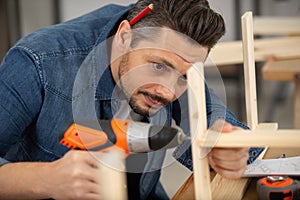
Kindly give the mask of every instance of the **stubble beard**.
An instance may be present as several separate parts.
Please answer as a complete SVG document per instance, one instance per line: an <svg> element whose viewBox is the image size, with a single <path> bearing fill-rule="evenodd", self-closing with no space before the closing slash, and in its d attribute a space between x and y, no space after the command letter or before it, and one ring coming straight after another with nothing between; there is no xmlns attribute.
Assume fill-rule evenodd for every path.
<svg viewBox="0 0 300 200"><path fill-rule="evenodd" d="M134 112L141 115L145 117L149 117L150 115L149 111L150 109L150 108L146 110L140 107L137 102L137 99L132 96L135 94L129 94L129 92L127 91L122 79L122 75L126 74L126 70L128 62L128 55L123 55L125 56L122 56L121 62L120 62L118 71L119 81L119 86L121 90L125 96L127 101L131 108Z"/></svg>

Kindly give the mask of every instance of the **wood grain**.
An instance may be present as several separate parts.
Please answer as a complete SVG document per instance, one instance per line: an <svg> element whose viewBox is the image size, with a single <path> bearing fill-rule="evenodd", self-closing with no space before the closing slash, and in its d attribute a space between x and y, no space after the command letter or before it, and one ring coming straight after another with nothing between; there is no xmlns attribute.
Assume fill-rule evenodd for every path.
<svg viewBox="0 0 300 200"><path fill-rule="evenodd" d="M195 199L202 199L209 200L211 199L210 178L208 160L207 156L208 152L207 148L202 148L198 145L197 141L201 138L205 138L206 136L207 121L206 112L205 90L204 79L204 71L202 63L196 63L187 71L188 89L188 97L189 113L190 129L192 140L192 151L193 169L195 181L194 190L195 188Z"/></svg>

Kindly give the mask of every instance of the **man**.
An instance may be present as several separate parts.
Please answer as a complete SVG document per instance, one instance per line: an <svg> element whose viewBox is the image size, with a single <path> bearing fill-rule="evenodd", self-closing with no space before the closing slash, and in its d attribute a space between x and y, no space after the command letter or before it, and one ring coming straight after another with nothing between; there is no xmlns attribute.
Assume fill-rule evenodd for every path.
<svg viewBox="0 0 300 200"><path fill-rule="evenodd" d="M40 30L21 40L8 52L1 65L0 72L0 108L0 154L1 158L0 177L0 197L15 199L21 198L30 199L99 199L98 184L94 175L97 169L97 152L72 151L58 143L58 137L75 119L110 119L115 117L153 123L163 125L171 125L172 119L188 134L189 133L187 113L185 74L194 62L204 62L210 50L224 33L224 22L221 16L210 9L207 1L179 0L140 0L133 6L125 7L114 5L107 6L74 20ZM165 152L160 151L129 157L127 161L129 199L168 199L159 181L160 170ZM248 158L248 149L222 149L214 148L209 154L209 163L215 171L228 178L239 178L245 170ZM207 114L209 126L218 131L229 132L234 129L245 128L223 105L217 97L207 89ZM176 149L175 156L180 162L191 169L191 152L187 142ZM129 21L152 2L154 9L131 27ZM136 162L141 164L136 168L130 169ZM108 39L113 35L113 41Z"/></svg>

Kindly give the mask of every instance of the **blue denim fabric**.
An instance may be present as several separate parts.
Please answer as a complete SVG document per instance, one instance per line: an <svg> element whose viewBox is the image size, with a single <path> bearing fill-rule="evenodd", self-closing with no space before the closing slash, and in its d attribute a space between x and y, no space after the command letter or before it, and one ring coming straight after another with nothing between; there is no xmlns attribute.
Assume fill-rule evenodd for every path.
<svg viewBox="0 0 300 200"><path fill-rule="evenodd" d="M84 91L74 92L74 82L79 69L95 47L109 36L110 32L121 18L122 20L131 6L125 7L114 5L109 5L88 14L65 23L45 28L33 33L19 41L8 53L2 62L0 68L0 165L10 162L35 161L53 161L62 157L69 149L58 143L58 135L66 130L73 121L74 102L78 102L85 95ZM94 99L94 109L99 119L112 119L114 110L118 109L119 101L112 93L115 86L110 70L105 64L98 67L103 75L99 82ZM163 150L149 153L145 171L141 179L141 199L145 199L159 195L163 199L168 199L159 183L160 170L165 154ZM164 125L171 125L171 119L174 118L177 124L182 126L183 130L189 133L188 116L186 102L178 100L159 112L149 122ZM207 88L207 95L213 98L207 98L207 111L209 123L221 118L233 124L246 128L243 124L239 123L233 115L225 108L221 102L213 93L209 93ZM174 154L176 158L188 168L192 169L190 144L183 144ZM100 59L102 55L94 57ZM187 95L183 95L182 100ZM82 115L86 112L82 110Z"/></svg>
<svg viewBox="0 0 300 200"><path fill-rule="evenodd" d="M11 162L22 161L53 161L63 156L69 150L58 143L58 134L66 129L73 122L72 103L80 97L72 95L75 76L79 68L86 57L97 43L106 39L110 31L119 19L128 11L129 7L123 7L114 5L110 5L74 20L61 24L42 29L20 40L8 53L1 64L0 71L0 108L0 122L1 126L0 135L0 156L5 159Z"/></svg>

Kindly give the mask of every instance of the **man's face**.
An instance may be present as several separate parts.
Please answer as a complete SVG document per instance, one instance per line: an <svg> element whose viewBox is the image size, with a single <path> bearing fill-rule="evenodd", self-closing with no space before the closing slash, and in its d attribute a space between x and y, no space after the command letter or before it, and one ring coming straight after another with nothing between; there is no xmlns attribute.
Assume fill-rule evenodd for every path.
<svg viewBox="0 0 300 200"><path fill-rule="evenodd" d="M152 115L164 106L175 100L186 88L186 78L183 76L191 65L190 63L186 62L179 57L171 53L162 50L148 49L134 51L123 56L122 61L119 67L120 86L129 100L130 105L133 109L136 112L143 115Z"/></svg>
<svg viewBox="0 0 300 200"><path fill-rule="evenodd" d="M155 42L143 41L139 42L138 46L126 54L122 56L118 71L119 86L123 91L128 99L131 107L135 112L145 116L152 116L161 108L175 100L186 90L187 86L186 76L187 70L191 67L194 62L204 62L207 55L207 49L198 46L196 47L179 36L167 34L169 35L163 39L163 46L160 40Z"/></svg>

